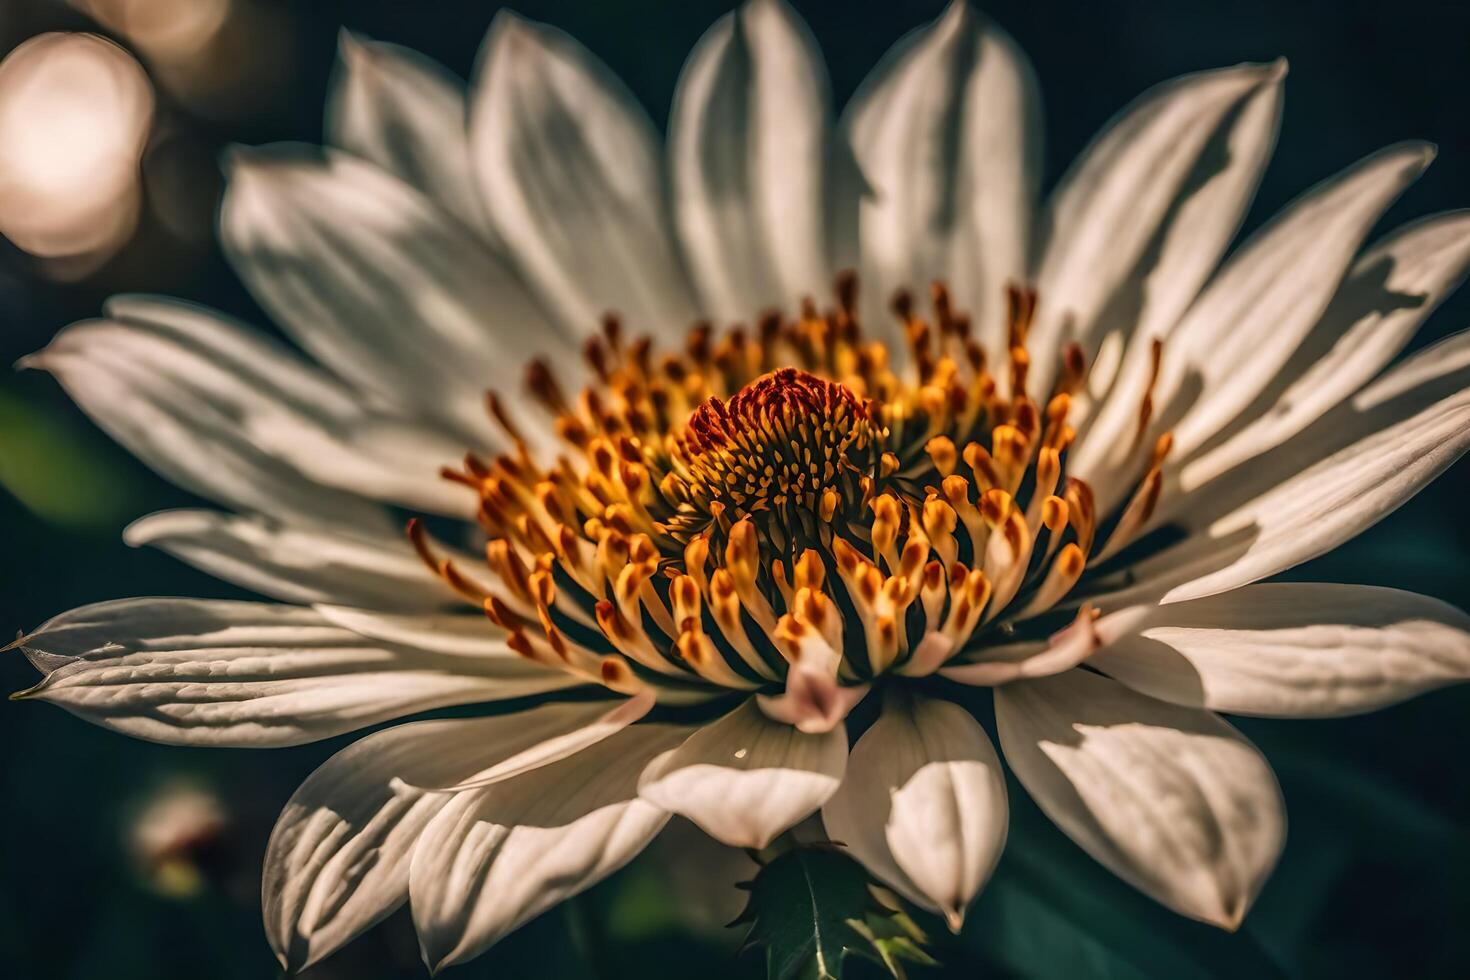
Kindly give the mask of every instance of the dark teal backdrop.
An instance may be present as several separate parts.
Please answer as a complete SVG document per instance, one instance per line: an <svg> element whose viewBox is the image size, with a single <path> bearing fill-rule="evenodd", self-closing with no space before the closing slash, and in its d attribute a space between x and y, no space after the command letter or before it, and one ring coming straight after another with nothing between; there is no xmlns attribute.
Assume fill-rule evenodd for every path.
<svg viewBox="0 0 1470 980"><path fill-rule="evenodd" d="M1173 918L1112 879L1051 828L1017 791L1011 847L961 939L941 944L942 976L1136 977L1141 976L1470 977L1470 688L1440 692L1373 716L1328 722L1241 722L1277 767L1290 810L1290 837L1283 860L1241 933L1231 937ZM270 752L181 750L144 744L100 731L42 704L0 704L0 974L21 978L254 978L274 975L251 882L272 818L296 784L343 741ZM1370 151L1403 138L1425 138L1440 145L1438 161L1392 210L1384 225L1470 203L1470 6L1458 2L1313 0L1163 3L1031 0L984 5L1026 48L1041 79L1046 113L1048 186L1097 128L1144 87L1182 72L1285 55L1291 62L1282 135L1247 225L1256 226L1300 190ZM201 241L181 240L151 219L120 257L78 284L48 282L23 255L0 243L0 363L35 350L68 321L93 315L109 291L159 291L188 297L265 323L206 235L219 179L208 163L226 142L316 141L339 26L421 49L465 74L496 4L450 0L323 0L265 6L281 16L269 42L295 70L286 89L262 114L214 122L163 101L165 141L149 153L145 169L182 160L181 206ZM148 511L191 501L140 467L91 427L46 376L0 377L0 541L0 631L20 631L69 606L137 594L239 595L153 551L131 551L118 538L125 522ZM733 977L762 975L758 963L732 958L735 937L682 930L667 873L643 860L566 911L553 911L451 977ZM1348 547L1293 572L1292 577L1394 585L1470 607L1470 466L1462 463L1410 504ZM661 124L685 53L726 4L691 0L529 0L516 8L578 36L625 78ZM152 787L181 772L211 783L233 813L234 828L206 862L216 883L192 902L167 901L142 887L119 844L129 809ZM845 99L894 38L938 13L940 3L796 2L826 52L837 98ZM368 979L421 976L408 926L400 916L313 974ZM7 0L0 12L0 53L43 29L94 29L57 0ZM1417 344L1470 325L1470 294L1447 302ZM0 656L0 690L29 686L33 673L15 653Z"/></svg>

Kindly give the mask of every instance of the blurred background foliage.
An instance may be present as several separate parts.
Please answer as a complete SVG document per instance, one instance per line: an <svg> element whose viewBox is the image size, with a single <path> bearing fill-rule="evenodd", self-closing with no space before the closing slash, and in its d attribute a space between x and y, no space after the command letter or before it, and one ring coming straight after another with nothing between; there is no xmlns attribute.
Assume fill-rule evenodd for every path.
<svg viewBox="0 0 1470 980"><path fill-rule="evenodd" d="M1114 879L1052 828L1014 784L1011 844L959 938L926 921L944 967L915 975L967 977L1470 977L1470 688L1443 691L1375 715L1327 722L1241 722L1277 768L1289 807L1290 837L1280 865L1239 935L1228 935L1176 918ZM12 977L258 978L277 972L259 926L257 867L272 820L294 786L344 741L262 753L159 748L104 732L39 703L0 707L0 971ZM0 239L0 362L42 347L63 324L95 315L110 292L155 291L187 297L265 324L212 241L225 144L317 139L340 27L423 50L465 76L496 5L477 0L314 0L5 0L0 5L0 54L45 31L97 31L131 51L145 67L157 101L141 158L141 203L115 242L82 260L40 260ZM1218 2L998 0L984 5L1029 51L1043 85L1048 186L1105 120L1149 84L1199 68L1286 56L1291 64L1281 139L1246 225L1255 227L1300 190L1370 151L1406 137L1439 143L1439 160L1392 210L1384 225L1470 203L1469 6L1457 0L1241 0ZM0 379L0 519L7 554L0 575L0 629L18 631L86 601L138 594L240 595L156 552L125 548L119 531L134 516L191 501L130 459L77 412L47 376L5 373ZM742 857L707 845L688 825L675 824L647 855L582 898L535 921L455 977L741 977L761 974L757 960L735 958L740 931L723 928L742 902L730 883L750 873ZM1292 573L1293 577L1394 585L1470 607L1470 467L1463 463L1361 539ZM568 30L609 62L662 124L684 54L728 4L706 0L526 0L517 10ZM939 0L900 3L794 0L820 40L841 102L897 36L939 13ZM422 976L408 921L400 914L310 974L371 979ZM1417 345L1466 326L1470 294L1458 295L1433 318ZM33 682L32 670L14 653L0 656L0 688L17 691Z"/></svg>

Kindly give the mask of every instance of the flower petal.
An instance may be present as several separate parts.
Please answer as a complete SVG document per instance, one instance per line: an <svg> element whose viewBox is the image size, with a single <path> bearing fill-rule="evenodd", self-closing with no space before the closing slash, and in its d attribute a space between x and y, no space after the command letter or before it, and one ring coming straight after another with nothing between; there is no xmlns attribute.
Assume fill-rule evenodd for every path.
<svg viewBox="0 0 1470 980"><path fill-rule="evenodd" d="M1239 714L1288 717L1333 717L1375 710L1442 686L1470 679L1470 616L1436 599L1391 589L1356 585L1281 583L1252 585L1217 596L1158 607L1143 631L1115 642L1096 653L1089 663L1137 691L1172 703Z"/></svg>
<svg viewBox="0 0 1470 980"><path fill-rule="evenodd" d="M619 733L646 715L656 705L655 689L645 689L607 708L607 702L590 702L574 706L583 719L578 725L562 734L539 743L523 752L509 756L444 788L456 792L483 789L577 754Z"/></svg>
<svg viewBox="0 0 1470 980"><path fill-rule="evenodd" d="M88 320L67 327L43 350L24 359L21 366L48 370L98 425L160 475L183 488L234 507L283 517L344 523L367 529L388 527L387 513L380 507L355 495L321 486L285 459L288 442L309 432L347 396L324 379L312 379L297 365L281 365L262 344L232 357L221 342L227 328L235 341L247 338L202 311L195 315L183 305L174 308L197 324L220 326L218 335L200 331L199 342L191 345L140 324Z"/></svg>
<svg viewBox="0 0 1470 980"><path fill-rule="evenodd" d="M821 734L809 734L768 719L751 699L730 713L701 729L647 772L640 792L648 801L692 820L715 838L732 846L759 848L768 845L775 837L813 812L835 792L842 779L847 757L846 732L841 728Z"/></svg>
<svg viewBox="0 0 1470 980"><path fill-rule="evenodd" d="M1071 670L1123 636L1133 633L1146 621L1152 605L1128 606L1096 619L1094 609L1084 604L1073 623L1044 640L984 646L970 654L962 654L938 673L960 683L979 686L994 686L1020 680L1049 676Z"/></svg>
<svg viewBox="0 0 1470 980"><path fill-rule="evenodd" d="M460 614L452 613L437 614L392 612L377 608L357 608L318 603L314 608L326 621L369 639L440 653L472 657L500 655L504 649L505 631L491 623L483 613Z"/></svg>
<svg viewBox="0 0 1470 980"><path fill-rule="evenodd" d="M1387 419L1402 418L1439 400L1462 393L1470 383L1470 330L1463 330L1447 337L1411 355L1354 394L1352 398L1329 415L1326 420L1332 429L1356 434L1369 424Z"/></svg>
<svg viewBox="0 0 1470 980"><path fill-rule="evenodd" d="M1406 142L1373 154L1300 196L1237 251L1165 340L1161 374L1152 392L1157 431L1171 430L1173 458L1187 458L1244 411L1280 372L1324 314L1366 235L1392 201L1423 172L1433 157L1433 148L1421 142ZM1136 345L1123 369L1123 380L1069 459L1071 470L1094 486L1100 512L1112 508L1129 489L1134 470L1141 462L1134 437L1139 401L1152 375L1153 354Z"/></svg>
<svg viewBox="0 0 1470 980"><path fill-rule="evenodd" d="M1187 459L1236 419L1296 357L1310 352L1305 339L1333 310L1330 305L1369 230L1398 195L1421 174L1433 157L1432 146L1409 141L1373 154L1301 195L1236 251L1180 321L1166 332L1157 383L1153 335L1138 334L1127 353L1116 384L1070 456L1071 471L1094 485L1099 510L1111 509L1130 488L1141 460L1135 433L1141 399L1150 393L1155 433L1171 431L1173 460Z"/></svg>
<svg viewBox="0 0 1470 980"><path fill-rule="evenodd" d="M840 644L836 649L821 637L810 635L800 643L788 666L784 691L779 694L756 694L756 703L767 717L810 734L820 734L830 731L843 723L849 713L868 694L871 684L842 685L838 675L841 664Z"/></svg>
<svg viewBox="0 0 1470 980"><path fill-rule="evenodd" d="M675 219L705 311L719 321L740 322L772 307L794 310L804 296L821 295L832 280L826 245L826 170L832 126L828 85L819 51L805 24L784 0L750 0L737 11L720 18L699 41L682 71L670 118L669 153Z"/></svg>
<svg viewBox="0 0 1470 980"><path fill-rule="evenodd" d="M221 213L221 235L227 255L259 301L295 340L345 379L387 403L448 425L477 444L492 436L483 406L485 388L518 392L526 363L538 355L553 358L561 369L576 371L580 362L572 348L540 311L513 273L478 239L417 190L365 162L333 150L320 159L296 147L236 152Z"/></svg>
<svg viewBox="0 0 1470 980"><path fill-rule="evenodd" d="M1274 144L1279 120L1285 63L1246 65L1182 76L1149 89L1109 123L1065 176L1049 202L1049 232L1037 282L1041 299L1032 333L1035 391L1048 391L1058 345L1069 338L1080 342L1090 362L1108 335L1153 337L1169 328L1197 294L1239 226Z"/></svg>
<svg viewBox="0 0 1470 980"><path fill-rule="evenodd" d="M955 0L939 19L899 42L864 84L844 114L842 127L868 188L858 208L868 324L887 325L886 305L896 289L923 290L937 277L953 283L960 307L969 311L983 341L991 344L1004 336L1004 285L1027 279L1040 151L1039 98L1031 66L1012 38L961 0Z"/></svg>
<svg viewBox="0 0 1470 980"><path fill-rule="evenodd" d="M845 845L869 871L921 906L940 912L957 932L967 906L991 875L1005 842L1008 818L1005 786L998 757L982 727L968 712L951 702L918 696L890 698L877 720L852 748L843 785L821 809L828 837Z"/></svg>
<svg viewBox="0 0 1470 980"><path fill-rule="evenodd" d="M644 110L608 69L568 35L501 10L496 16L481 49L470 109L471 151L482 196L493 222L523 272L572 331L594 332L604 311L615 310L639 330L673 337L689 324L695 313L670 231L657 137Z"/></svg>
<svg viewBox="0 0 1470 980"><path fill-rule="evenodd" d="M1174 451L1184 456L1242 411L1281 367L1326 310L1369 230L1398 195L1423 172L1433 157L1433 148L1413 141L1379 152L1307 192L1247 242L1222 270L1166 342L1167 365L1160 386L1189 384L1189 408L1173 425Z"/></svg>
<svg viewBox="0 0 1470 980"><path fill-rule="evenodd" d="M274 599L303 604L323 602L363 604L392 610L407 609L432 610L445 607L458 599L441 580L434 577L401 535L386 531L373 535L321 527L284 524L258 516L241 516L205 510L175 510L151 513L125 528L124 541L132 547L152 545L211 575Z"/></svg>
<svg viewBox="0 0 1470 980"><path fill-rule="evenodd" d="M1369 381L1402 350L1425 320L1470 272L1470 212L1456 211L1430 217L1398 230L1359 259L1316 326L1275 378L1255 399L1256 413L1223 429L1208 445L1178 467L1180 489L1187 492L1278 445L1306 427Z"/></svg>
<svg viewBox="0 0 1470 980"><path fill-rule="evenodd" d="M87 370L127 379L142 397L90 406L105 424L140 401L173 405L183 421L222 419L245 446L289 466L309 481L365 497L430 512L463 516L473 507L469 494L439 477L440 467L462 455L465 443L438 428L391 414L263 333L207 308L168 298L124 294L107 300L107 320L73 324L25 363L86 365ZM172 451L166 466L199 468L198 459L209 447L165 444L155 452ZM76 385L77 398L87 408L92 393Z"/></svg>
<svg viewBox="0 0 1470 980"><path fill-rule="evenodd" d="M653 757L677 744L685 730L663 725L636 725L569 758L483 790L455 794L425 831L414 851L410 880L411 903L425 963L434 971L475 957L512 930L556 904L605 878L639 853L667 822L669 814L638 796L638 775Z"/></svg>
<svg viewBox="0 0 1470 980"><path fill-rule="evenodd" d="M1018 779L1048 816L1088 853L1126 881L1177 912L1230 930L1238 927L1281 851L1285 830L1283 805L1275 778L1256 749L1228 725L1209 712L1183 708L1150 699L1098 674L1077 670L1051 677L997 688L995 710L1002 751Z"/></svg>
<svg viewBox="0 0 1470 980"><path fill-rule="evenodd" d="M568 687L572 677L534 665L506 648L499 657L467 658L372 642L329 623L310 609L251 602L143 598L94 603L55 617L18 642L45 678L20 696L58 704L87 721L137 738L173 744L254 747L294 745L326 738L403 715L449 705L505 699Z"/></svg>
<svg viewBox="0 0 1470 980"><path fill-rule="evenodd" d="M361 38L345 30L340 34L338 63L328 99L324 141L363 158L414 187L439 204L446 214L464 223L493 244L494 240L472 173L467 136L465 83L437 62L409 48Z"/></svg>
<svg viewBox="0 0 1470 980"><path fill-rule="evenodd" d="M284 968L297 972L326 956L392 912L408 898L410 861L421 832L453 796L425 792L416 786L451 783L510 754L522 751L578 722L564 705L548 705L522 712L484 718L423 721L390 728L361 739L328 760L294 793L278 820L268 846L263 869L262 898L267 935Z"/></svg>
<svg viewBox="0 0 1470 980"><path fill-rule="evenodd" d="M869 684L843 685L827 673L800 669L796 664L788 669L785 691L777 695L756 694L757 703L765 715L775 721L794 726L801 731L814 734L827 732L842 724L847 716L868 693Z"/></svg>
<svg viewBox="0 0 1470 980"><path fill-rule="evenodd" d="M1189 508L1177 516L1196 532L1178 544L1136 564L1127 571L1129 586L1097 600L1111 605L1161 597L1166 602L1178 602L1224 592L1280 572L1333 549L1396 510L1470 448L1470 391L1462 391L1405 418L1424 392L1411 391L1410 396L1371 409L1345 405L1244 470L1239 479L1219 480L1188 497ZM1365 390L1355 401L1372 398L1400 375L1392 371L1384 380ZM1446 379L1453 376L1454 358L1441 358ZM1470 344L1457 343L1462 359ZM1418 358L1403 365L1418 370Z"/></svg>

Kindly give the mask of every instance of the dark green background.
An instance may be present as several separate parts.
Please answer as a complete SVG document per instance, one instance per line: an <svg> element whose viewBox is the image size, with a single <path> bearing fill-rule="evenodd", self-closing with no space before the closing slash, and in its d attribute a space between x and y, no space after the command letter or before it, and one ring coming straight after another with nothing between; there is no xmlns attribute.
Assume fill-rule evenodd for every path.
<svg viewBox="0 0 1470 980"><path fill-rule="evenodd" d="M1286 854L1241 933L1231 937L1171 916L1112 879L1046 823L1017 789L1010 848L959 940L942 940L943 976L1154 977L1287 975L1313 977L1470 976L1470 688L1441 692L1368 717L1327 722L1241 722L1276 765L1292 818ZM269 977L276 971L260 927L252 877L273 815L298 781L344 741L268 752L186 750L149 745L104 732L43 704L1 704L0 717L0 973L13 977ZM1047 185L1110 115L1149 84L1191 70L1285 55L1291 63L1282 136L1247 225L1256 226L1301 189L1378 147L1410 137L1439 143L1439 160L1391 211L1385 227L1424 213L1470 205L1470 14L1462 2L1105 2L988 4L1029 53L1043 82ZM33 627L49 615L93 600L139 594L238 595L156 552L126 549L118 533L133 516L190 500L143 469L95 431L44 375L0 377L0 474L4 559L0 592L0 632ZM667 847L605 883L569 910L552 911L452 977L756 976L759 963L733 958L734 933L689 930L669 884L706 873ZM225 143L319 138L322 101L340 26L424 50L465 74L496 5L479 2L340 1L277 5L282 27L271 38L298 66L286 96L266 113L231 124L209 123L164 102L160 116L175 141L206 161ZM0 363L41 347L65 323L94 314L109 291L177 293L264 322L211 244L189 244L148 223L125 253L83 282L61 286L39 277L25 255L0 245ZM1293 577L1395 585L1470 606L1470 467L1461 464L1400 512L1348 546L1293 573ZM235 814L216 887L194 902L167 902L141 887L119 845L127 811L155 785L180 772L212 782ZM661 123L685 52L728 3L524 2L516 9L576 34L625 78ZM894 38L938 13L940 3L798 3L826 52L837 97L843 101ZM421 976L408 925L400 915L313 975L372 978ZM0 6L0 52L47 29L90 29L55 0L5 0ZM1437 313L1419 344L1465 326L1470 297L1458 296ZM187 204L207 217L219 185L207 168L189 186ZM29 686L31 669L14 653L0 657L0 689Z"/></svg>

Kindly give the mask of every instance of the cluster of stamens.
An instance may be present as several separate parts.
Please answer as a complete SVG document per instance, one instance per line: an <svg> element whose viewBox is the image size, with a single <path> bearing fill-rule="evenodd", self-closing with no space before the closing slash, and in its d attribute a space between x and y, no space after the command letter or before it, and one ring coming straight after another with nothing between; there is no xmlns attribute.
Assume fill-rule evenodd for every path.
<svg viewBox="0 0 1470 980"><path fill-rule="evenodd" d="M840 383L822 379L797 368L785 367L762 376L726 400L713 396L700 405L674 443L674 463L663 488L677 504L675 514L661 523L675 537L686 540L713 524L750 518L777 540L816 539L816 523L831 523L840 505L861 497L861 481L873 479L878 465L881 432L875 430L871 408Z"/></svg>
<svg viewBox="0 0 1470 980"><path fill-rule="evenodd" d="M611 316L585 353L596 380L571 399L545 364L531 366L527 388L550 417L566 451L553 460L536 459L493 393L488 404L516 450L489 460L472 455L445 476L474 490L490 579L441 558L416 520L408 532L428 565L509 633L511 647L530 659L627 693L653 686L661 699L703 698L726 688L791 696L794 680L855 689L884 674L924 675L1064 599L1099 552L1113 553L1144 524L1157 502L1167 436L1154 446L1143 477L1098 550L1100 520L1089 485L1065 473L1065 455L1076 434L1068 419L1087 372L1080 349L1064 349L1053 390L1040 406L1027 392L1027 334L1037 305L1034 293L1011 289L1008 345L996 373L942 284L932 288L932 318L921 317L906 294L892 304L907 339L907 366L895 369L884 344L865 341L856 316L856 281L840 279L832 308L822 313L809 301L795 318L766 315L753 332L694 327L682 352L658 353L647 339L629 340Z"/></svg>

